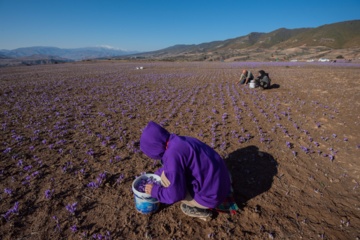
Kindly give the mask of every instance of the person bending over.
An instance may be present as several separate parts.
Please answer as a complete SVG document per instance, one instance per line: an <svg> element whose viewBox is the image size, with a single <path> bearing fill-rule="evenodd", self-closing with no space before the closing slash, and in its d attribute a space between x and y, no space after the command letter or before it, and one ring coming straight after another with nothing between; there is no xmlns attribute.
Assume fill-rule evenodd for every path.
<svg viewBox="0 0 360 240"><path fill-rule="evenodd" d="M253 73L252 75L251 71L244 69L242 72L241 77L240 75L240 79L238 83L242 84L246 84L245 85L251 81L249 80L253 80L254 78Z"/></svg>
<svg viewBox="0 0 360 240"><path fill-rule="evenodd" d="M145 185L145 192L158 199L160 203L171 204L181 201L180 207L183 213L192 217L198 217L204 220L212 215L210 208L215 208L222 203L229 193L231 188L231 184L230 175L224 161L216 151L206 144L195 138L187 136L182 136L170 133L165 129L151 120L144 129L140 139L140 150L151 159L161 160L162 166L154 173L161 176L161 185L149 184Z"/></svg>

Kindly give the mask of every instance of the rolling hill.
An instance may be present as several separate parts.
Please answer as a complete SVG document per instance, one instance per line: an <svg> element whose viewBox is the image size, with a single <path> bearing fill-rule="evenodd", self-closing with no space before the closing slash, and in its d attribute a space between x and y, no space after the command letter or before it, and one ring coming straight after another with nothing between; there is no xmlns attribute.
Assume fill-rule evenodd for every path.
<svg viewBox="0 0 360 240"><path fill-rule="evenodd" d="M216 41L194 45L178 45L152 52L142 53L124 57L122 58L129 58L152 59L174 61L178 60L195 61L249 61L288 60L299 57L305 59L325 57L333 59L339 57L351 59L359 59L360 55L360 20L348 21L324 25L316 28L307 28L291 29L281 28L268 33L260 33L256 32L250 33L248 35L221 41Z"/></svg>

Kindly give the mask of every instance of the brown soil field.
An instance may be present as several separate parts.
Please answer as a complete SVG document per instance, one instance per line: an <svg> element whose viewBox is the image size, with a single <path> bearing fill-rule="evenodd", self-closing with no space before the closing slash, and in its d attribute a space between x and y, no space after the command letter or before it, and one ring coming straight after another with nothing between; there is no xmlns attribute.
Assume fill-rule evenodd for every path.
<svg viewBox="0 0 360 240"><path fill-rule="evenodd" d="M360 133L360 65L285 63L183 63L94 61L65 64L0 68L0 239L360 239L360 234ZM235 214L217 213L207 222L184 215L180 209L180 203L169 205L162 204L155 214L142 214L135 211L134 197L131 186L134 179L143 172L153 172L161 165L146 157L138 148L141 131L151 119L173 133L195 137L210 145L224 158L233 178L234 197L239 209ZM262 69L269 73L274 87L268 90L252 89L237 83L243 67L255 72Z"/></svg>

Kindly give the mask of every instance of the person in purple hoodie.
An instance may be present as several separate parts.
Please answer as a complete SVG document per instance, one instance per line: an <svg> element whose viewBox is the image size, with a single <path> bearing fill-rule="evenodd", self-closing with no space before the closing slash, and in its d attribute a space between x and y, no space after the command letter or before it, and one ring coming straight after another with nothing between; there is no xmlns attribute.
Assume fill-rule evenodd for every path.
<svg viewBox="0 0 360 240"><path fill-rule="evenodd" d="M213 215L209 208L215 208L222 203L229 193L231 188L231 184L230 175L224 161L216 151L206 144L195 138L171 134L165 129L151 120L143 131L140 140L140 150L151 159L160 160L163 165L154 173L161 176L161 184L156 185L148 184L145 187L145 192L156 198L162 203L171 204L181 201L180 209L187 215L193 217L198 217L204 220Z"/></svg>

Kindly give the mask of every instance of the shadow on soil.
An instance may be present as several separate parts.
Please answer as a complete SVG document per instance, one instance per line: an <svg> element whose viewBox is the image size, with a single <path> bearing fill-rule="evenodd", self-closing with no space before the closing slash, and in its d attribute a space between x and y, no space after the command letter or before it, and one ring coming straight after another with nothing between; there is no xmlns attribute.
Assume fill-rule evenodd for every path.
<svg viewBox="0 0 360 240"><path fill-rule="evenodd" d="M280 85L278 84L272 84L269 89L275 89L280 88Z"/></svg>
<svg viewBox="0 0 360 240"><path fill-rule="evenodd" d="M258 147L254 146L250 146L236 150L229 154L225 159L229 170L232 176L232 184L234 191L234 197L236 202L240 209L243 209L247 201L269 190L271 187L274 177L277 173L277 163L271 155L267 153L259 151Z"/></svg>
<svg viewBox="0 0 360 240"><path fill-rule="evenodd" d="M268 153L259 151L258 147L254 146L250 146L236 150L225 157L224 159L232 176L233 196L236 203L241 210L246 206L247 201L267 191L272 187L273 179L277 173L277 163L273 157ZM169 207L171 205L164 204L160 204L159 211L161 211ZM219 213L214 212L214 219Z"/></svg>

